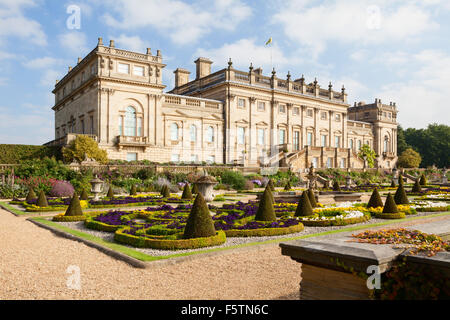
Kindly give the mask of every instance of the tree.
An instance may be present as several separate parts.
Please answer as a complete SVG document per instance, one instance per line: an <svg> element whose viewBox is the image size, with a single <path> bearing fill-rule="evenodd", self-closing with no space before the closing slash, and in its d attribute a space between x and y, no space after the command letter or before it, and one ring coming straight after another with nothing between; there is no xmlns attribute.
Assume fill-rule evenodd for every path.
<svg viewBox="0 0 450 320"><path fill-rule="evenodd" d="M84 135L78 135L74 140L70 142L68 146L63 148L62 151L65 162L71 162L75 161L79 163L83 162L86 158L90 158L95 160L101 163L107 163L108 159L106 150L100 149L97 142L88 136Z"/></svg>
<svg viewBox="0 0 450 320"><path fill-rule="evenodd" d="M184 187L183 192L181 198L181 199L192 200L193 198L193 196L190 189L188 184L186 183Z"/></svg>
<svg viewBox="0 0 450 320"><path fill-rule="evenodd" d="M199 192L196 197L192 208L188 218L184 229L184 233L183 238L187 239L214 236L216 233L213 220L212 221L211 215L205 200L201 193Z"/></svg>
<svg viewBox="0 0 450 320"><path fill-rule="evenodd" d="M271 195L271 189L266 187L266 188L260 200L255 218L256 221L276 221L276 216L273 204L273 199Z"/></svg>
<svg viewBox="0 0 450 320"><path fill-rule="evenodd" d="M403 153L406 149L411 148L411 146L407 144L405 134L405 132L401 125L398 125L397 130L397 154L399 155Z"/></svg>
<svg viewBox="0 0 450 320"><path fill-rule="evenodd" d="M368 203L367 208L373 208L382 207L383 205L380 195L376 187L373 191L373 192Z"/></svg>
<svg viewBox="0 0 450 320"><path fill-rule="evenodd" d="M407 168L418 168L422 160L422 158L420 154L412 149L413 148L408 148L399 156L398 161L397 163L398 167Z"/></svg>
<svg viewBox="0 0 450 320"><path fill-rule="evenodd" d="M83 214L79 198L78 199L78 195L75 191L68 207L65 213L65 216L82 216Z"/></svg>
<svg viewBox="0 0 450 320"><path fill-rule="evenodd" d="M303 216L309 216L314 215L313 210L311 204L309 200L308 192L306 189L302 194L297 207L295 214L296 217Z"/></svg>
<svg viewBox="0 0 450 320"><path fill-rule="evenodd" d="M367 164L369 168L373 168L375 166L375 162L376 154L374 150L367 144L364 144L361 148L358 154L358 157L363 160L364 160L364 156L366 158Z"/></svg>

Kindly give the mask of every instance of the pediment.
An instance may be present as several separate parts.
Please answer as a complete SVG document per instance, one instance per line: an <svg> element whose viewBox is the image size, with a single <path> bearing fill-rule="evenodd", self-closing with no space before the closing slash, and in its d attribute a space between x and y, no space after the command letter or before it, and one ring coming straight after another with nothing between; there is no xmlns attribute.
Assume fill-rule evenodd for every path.
<svg viewBox="0 0 450 320"><path fill-rule="evenodd" d="M241 124L249 124L249 122L247 120L243 119L237 121L234 123Z"/></svg>

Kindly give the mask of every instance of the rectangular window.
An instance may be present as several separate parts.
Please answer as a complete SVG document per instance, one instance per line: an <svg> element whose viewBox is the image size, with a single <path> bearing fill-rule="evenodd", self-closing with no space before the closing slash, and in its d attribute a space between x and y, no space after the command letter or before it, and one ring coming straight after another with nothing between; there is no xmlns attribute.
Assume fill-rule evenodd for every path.
<svg viewBox="0 0 450 320"><path fill-rule="evenodd" d="M258 145L265 145L265 129L258 129L258 138L257 136Z"/></svg>
<svg viewBox="0 0 450 320"><path fill-rule="evenodd" d="M265 111L265 102L263 102L259 101L257 106L257 110L260 111Z"/></svg>
<svg viewBox="0 0 450 320"><path fill-rule="evenodd" d="M282 104L280 104L279 107L279 113L284 113L282 114L286 113L286 105Z"/></svg>
<svg viewBox="0 0 450 320"><path fill-rule="evenodd" d="M245 128L241 127L238 127L238 144L245 144Z"/></svg>
<svg viewBox="0 0 450 320"><path fill-rule="evenodd" d="M293 142L293 146L295 151L298 151L300 146L300 132L298 131L294 131Z"/></svg>
<svg viewBox="0 0 450 320"><path fill-rule="evenodd" d="M85 126L84 119L81 119L80 122L81 122L81 126L82 134L86 133L85 132Z"/></svg>
<svg viewBox="0 0 450 320"><path fill-rule="evenodd" d="M346 159L345 158L341 158L340 163L340 168L342 169L346 167L345 165L345 161Z"/></svg>
<svg viewBox="0 0 450 320"><path fill-rule="evenodd" d="M299 107L293 107L293 115L299 115Z"/></svg>
<svg viewBox="0 0 450 320"><path fill-rule="evenodd" d="M241 108L245 108L245 99L239 98L238 101L238 107Z"/></svg>
<svg viewBox="0 0 450 320"><path fill-rule="evenodd" d="M174 162L175 162L175 163L180 161L180 155L178 154L172 154L171 156L171 160L169 161Z"/></svg>
<svg viewBox="0 0 450 320"><path fill-rule="evenodd" d="M127 161L137 161L137 153L127 153Z"/></svg>
<svg viewBox="0 0 450 320"><path fill-rule="evenodd" d="M191 162L194 163L198 163L198 155L193 155L192 153L191 158Z"/></svg>
<svg viewBox="0 0 450 320"><path fill-rule="evenodd" d="M213 155L207 157L207 162L210 163L215 163L215 156Z"/></svg>
<svg viewBox="0 0 450 320"><path fill-rule="evenodd" d="M308 109L307 112L307 117L313 117L313 110L312 109Z"/></svg>
<svg viewBox="0 0 450 320"><path fill-rule="evenodd" d="M335 136L335 146L336 148L340 148L340 137L339 136Z"/></svg>
<svg viewBox="0 0 450 320"><path fill-rule="evenodd" d="M142 118L137 118L137 136L142 136Z"/></svg>
<svg viewBox="0 0 450 320"><path fill-rule="evenodd" d="M312 160L312 164L314 168L318 168L318 158L316 157L315 156Z"/></svg>
<svg viewBox="0 0 450 320"><path fill-rule="evenodd" d="M321 120L326 120L327 118L327 112L322 112L321 115Z"/></svg>
<svg viewBox="0 0 450 320"><path fill-rule="evenodd" d="M307 144L308 146L312 146L312 140L313 134L310 132L308 132L307 135Z"/></svg>
<svg viewBox="0 0 450 320"><path fill-rule="evenodd" d="M123 117L120 116L118 119L119 119L119 135L123 135Z"/></svg>
<svg viewBox="0 0 450 320"><path fill-rule="evenodd" d="M285 142L285 135L286 131L284 129L280 129L279 132L279 144L284 144Z"/></svg>
<svg viewBox="0 0 450 320"><path fill-rule="evenodd" d="M321 145L322 147L326 147L327 145L327 135L321 135Z"/></svg>
<svg viewBox="0 0 450 320"><path fill-rule="evenodd" d="M365 118L369 117L369 112L365 112L364 115Z"/></svg>
<svg viewBox="0 0 450 320"><path fill-rule="evenodd" d="M133 69L133 74L139 76L144 76L144 67L142 66L134 66Z"/></svg>
<svg viewBox="0 0 450 320"><path fill-rule="evenodd" d="M81 75L81 82L84 82L85 80L85 72L83 71Z"/></svg>
<svg viewBox="0 0 450 320"><path fill-rule="evenodd" d="M333 166L333 158L329 158L331 157L327 158L327 165L326 163L327 168L332 168Z"/></svg>
<svg viewBox="0 0 450 320"><path fill-rule="evenodd" d="M335 117L335 121L336 121L340 122L341 120L341 115L340 114L336 114Z"/></svg>
<svg viewBox="0 0 450 320"><path fill-rule="evenodd" d="M120 73L129 74L129 70L130 66L129 64L118 63L118 72Z"/></svg>
<svg viewBox="0 0 450 320"><path fill-rule="evenodd" d="M90 126L91 124L90 129L90 134L93 135L94 133L94 117L92 116L90 116Z"/></svg>

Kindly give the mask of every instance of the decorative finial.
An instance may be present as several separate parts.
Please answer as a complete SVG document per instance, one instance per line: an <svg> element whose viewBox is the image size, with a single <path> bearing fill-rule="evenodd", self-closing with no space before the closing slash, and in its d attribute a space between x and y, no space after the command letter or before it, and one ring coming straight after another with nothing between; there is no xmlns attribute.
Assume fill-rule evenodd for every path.
<svg viewBox="0 0 450 320"><path fill-rule="evenodd" d="M232 60L230 57L228 63L229 68L231 68L233 63L232 64Z"/></svg>
<svg viewBox="0 0 450 320"><path fill-rule="evenodd" d="M343 84L342 88L341 92L342 90L342 94L346 93L345 92L345 87Z"/></svg>
<svg viewBox="0 0 450 320"><path fill-rule="evenodd" d="M249 68L250 72L254 71L253 70L253 66L251 62Z"/></svg>
<svg viewBox="0 0 450 320"><path fill-rule="evenodd" d="M162 50L157 50L157 56L160 57L162 56L161 51Z"/></svg>
<svg viewBox="0 0 450 320"><path fill-rule="evenodd" d="M287 76L287 80L289 81L291 77L290 71L288 71Z"/></svg>
<svg viewBox="0 0 450 320"><path fill-rule="evenodd" d="M152 53L151 52L151 48L147 48L147 55L151 55Z"/></svg>
<svg viewBox="0 0 450 320"><path fill-rule="evenodd" d="M328 85L330 92L332 89L332 84L330 80L329 85L329 87Z"/></svg>
<svg viewBox="0 0 450 320"><path fill-rule="evenodd" d="M68 70L69 72L73 69L72 68L71 66L68 66Z"/></svg>
<svg viewBox="0 0 450 320"><path fill-rule="evenodd" d="M103 42L102 37L99 37L98 40L98 46L102 46L103 44Z"/></svg>
<svg viewBox="0 0 450 320"><path fill-rule="evenodd" d="M314 85L316 86L318 82L316 77L315 76Z"/></svg>
<svg viewBox="0 0 450 320"><path fill-rule="evenodd" d="M274 67L273 66L272 75L275 76L276 74L276 72Z"/></svg>
<svg viewBox="0 0 450 320"><path fill-rule="evenodd" d="M113 47L111 48L115 47L115 45L114 40L110 40L110 42L109 47Z"/></svg>

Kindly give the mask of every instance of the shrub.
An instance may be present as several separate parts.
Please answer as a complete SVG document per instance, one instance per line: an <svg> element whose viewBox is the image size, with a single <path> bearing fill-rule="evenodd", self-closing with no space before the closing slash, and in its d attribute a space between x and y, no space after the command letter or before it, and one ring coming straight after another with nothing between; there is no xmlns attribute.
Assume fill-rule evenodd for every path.
<svg viewBox="0 0 450 320"><path fill-rule="evenodd" d="M163 198L169 198L170 196L170 191L168 186L166 185L164 185L161 191L161 194Z"/></svg>
<svg viewBox="0 0 450 320"><path fill-rule="evenodd" d="M427 185L427 181L425 176L422 172L422 174L420 178L420 184L421 186L425 186Z"/></svg>
<svg viewBox="0 0 450 320"><path fill-rule="evenodd" d="M412 192L419 193L422 191L421 185L420 184L419 179L417 179L414 184L412 188Z"/></svg>
<svg viewBox="0 0 450 320"><path fill-rule="evenodd" d="M31 188L30 188L28 193L26 199L27 202L31 201L37 198L37 197L33 189Z"/></svg>
<svg viewBox="0 0 450 320"><path fill-rule="evenodd" d="M291 185L289 181L288 180L284 188L285 191L288 191L292 189Z"/></svg>
<svg viewBox="0 0 450 320"><path fill-rule="evenodd" d="M86 190L84 189L83 189L81 194L80 196L80 200L88 200L88 194Z"/></svg>
<svg viewBox="0 0 450 320"><path fill-rule="evenodd" d="M193 196L190 189L189 185L186 183L184 187L183 192L181 198L182 199L192 200L193 198Z"/></svg>
<svg viewBox="0 0 450 320"><path fill-rule="evenodd" d="M241 190L245 189L246 180L242 173L238 171L226 170L224 170L220 178L221 178L221 183L230 185L233 189L237 190Z"/></svg>
<svg viewBox="0 0 450 320"><path fill-rule="evenodd" d="M48 207L48 204L47 199L43 191L41 190L39 194L38 199L36 205L39 207Z"/></svg>
<svg viewBox="0 0 450 320"><path fill-rule="evenodd" d="M266 188L259 202L258 209L255 218L256 221L276 221L276 216L273 204L273 196L270 189L271 188Z"/></svg>
<svg viewBox="0 0 450 320"><path fill-rule="evenodd" d="M64 158L68 163L75 161L80 163L86 159L86 157L93 159L101 163L107 163L108 161L107 154L106 150L99 148L98 143L94 140L88 136L84 135L79 135L72 141L71 141L67 147L63 147L62 152Z"/></svg>
<svg viewBox="0 0 450 320"><path fill-rule="evenodd" d="M308 189L308 195L311 206L314 208L318 206L316 200L314 193L312 189Z"/></svg>
<svg viewBox="0 0 450 320"><path fill-rule="evenodd" d="M73 196L67 209L65 213L65 216L82 216L83 214L78 195L75 191L73 194Z"/></svg>
<svg viewBox="0 0 450 320"><path fill-rule="evenodd" d="M379 193L376 187L373 191L369 201L367 205L367 208L374 208L380 207L384 206Z"/></svg>
<svg viewBox="0 0 450 320"><path fill-rule="evenodd" d="M399 167L406 168L418 168L422 160L422 158L420 154L412 149L413 148L409 148L404 151L401 154L398 158L398 160L397 164Z"/></svg>
<svg viewBox="0 0 450 320"><path fill-rule="evenodd" d="M110 186L107 193L106 197L109 198L114 198L114 193L111 186Z"/></svg>
<svg viewBox="0 0 450 320"><path fill-rule="evenodd" d="M392 197L391 193L388 193L382 213L384 214L387 213L397 213L399 212L396 204L393 197Z"/></svg>
<svg viewBox="0 0 450 320"><path fill-rule="evenodd" d="M57 159L62 160L61 147L40 146L36 145L26 145L4 144L0 144L0 164L17 164L27 160L42 159L48 157L54 157Z"/></svg>
<svg viewBox="0 0 450 320"><path fill-rule="evenodd" d="M333 191L335 191L340 192L341 190L339 183L337 180L334 180L333 185Z"/></svg>
<svg viewBox="0 0 450 320"><path fill-rule="evenodd" d="M399 187L398 187L394 196L395 203L398 204L409 204L409 201L407 197L406 193L404 189L403 183L399 183Z"/></svg>
<svg viewBox="0 0 450 320"><path fill-rule="evenodd" d="M203 196L201 193L198 193L196 197L192 208L188 217L184 231L183 238L186 239L206 237L211 237L215 235L216 231L214 227L214 223L211 217L209 209Z"/></svg>
<svg viewBox="0 0 450 320"><path fill-rule="evenodd" d="M390 187L393 188L397 187L396 186L394 179L392 179Z"/></svg>
<svg viewBox="0 0 450 320"><path fill-rule="evenodd" d="M130 191L130 195L133 196L137 195L136 185L135 187L134 183L131 187Z"/></svg>
<svg viewBox="0 0 450 320"><path fill-rule="evenodd" d="M73 187L69 182L65 181L56 181L53 185L51 191L50 189L49 195L52 197L70 197L72 196L74 192L74 188Z"/></svg>
<svg viewBox="0 0 450 320"><path fill-rule="evenodd" d="M254 186L254 183L252 181L248 180L246 180L244 186L244 188L242 189L247 190L253 190Z"/></svg>
<svg viewBox="0 0 450 320"><path fill-rule="evenodd" d="M309 198L308 191L304 190L302 194L295 213L295 216L310 216L314 214L312 208Z"/></svg>

